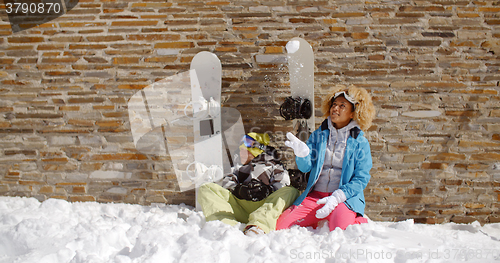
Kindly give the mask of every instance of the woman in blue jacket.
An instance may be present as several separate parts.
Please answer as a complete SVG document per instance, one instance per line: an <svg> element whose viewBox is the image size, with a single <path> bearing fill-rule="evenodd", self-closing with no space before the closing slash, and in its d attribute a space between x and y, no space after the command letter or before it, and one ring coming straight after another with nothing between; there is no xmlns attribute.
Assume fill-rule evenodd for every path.
<svg viewBox="0 0 500 263"><path fill-rule="evenodd" d="M312 133L306 143L302 142L291 133L287 133L288 140L284 143L293 149L296 156L296 163L299 169L305 173L310 172L309 177L305 191L299 196L291 207L284 211L278 220L276 229L285 229L295 225L316 227L319 221L327 219L331 231L338 227L345 229L348 225L368 222L364 216L365 201L363 192L369 181L372 162L370 147L368 140L364 137L364 133L371 125L375 112L371 97L365 89L352 86L348 88L339 84L323 101L322 112L326 118L318 129Z"/></svg>

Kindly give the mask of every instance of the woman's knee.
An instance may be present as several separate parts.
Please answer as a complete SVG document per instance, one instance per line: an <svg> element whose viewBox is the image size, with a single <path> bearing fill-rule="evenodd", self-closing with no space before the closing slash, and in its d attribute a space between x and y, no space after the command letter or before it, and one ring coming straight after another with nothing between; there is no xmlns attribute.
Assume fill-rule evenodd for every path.
<svg viewBox="0 0 500 263"><path fill-rule="evenodd" d="M290 207L284 211L283 212L279 217L277 221L276 228L276 230L286 229L290 228L291 224L292 224L293 220L290 220L290 215L294 207L295 206L292 206Z"/></svg>
<svg viewBox="0 0 500 263"><path fill-rule="evenodd" d="M338 227L344 230L350 225L355 223L356 213L351 210L343 203L342 203L335 208L329 216L328 221L329 219L329 223L330 231L332 231Z"/></svg>

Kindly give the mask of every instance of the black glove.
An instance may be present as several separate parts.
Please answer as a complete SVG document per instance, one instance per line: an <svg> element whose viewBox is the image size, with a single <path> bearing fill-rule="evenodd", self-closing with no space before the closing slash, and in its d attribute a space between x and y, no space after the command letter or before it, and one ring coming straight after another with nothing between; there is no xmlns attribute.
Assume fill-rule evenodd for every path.
<svg viewBox="0 0 500 263"><path fill-rule="evenodd" d="M251 181L245 184L238 184L233 191L233 193L237 198L252 201L259 201L264 199L272 193L272 189L271 186L267 185L256 179L251 179Z"/></svg>
<svg viewBox="0 0 500 263"><path fill-rule="evenodd" d="M306 174L297 169L288 169L289 176L290 178L290 182L291 186L299 190L300 191L302 191L306 189L309 173L306 173Z"/></svg>

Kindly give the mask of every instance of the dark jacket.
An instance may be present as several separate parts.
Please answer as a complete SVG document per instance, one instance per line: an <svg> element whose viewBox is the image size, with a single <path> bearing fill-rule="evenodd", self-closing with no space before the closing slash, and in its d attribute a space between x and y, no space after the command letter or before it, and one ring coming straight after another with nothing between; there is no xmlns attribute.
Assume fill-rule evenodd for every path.
<svg viewBox="0 0 500 263"><path fill-rule="evenodd" d="M273 153L264 152L263 153L254 158L251 162L245 165L239 164L232 168L232 173L224 176L222 186L227 189L233 190L236 185L240 183L244 184L249 182L253 179L257 179L267 185L271 186L274 192L275 191L290 184L290 179L287 171Z"/></svg>

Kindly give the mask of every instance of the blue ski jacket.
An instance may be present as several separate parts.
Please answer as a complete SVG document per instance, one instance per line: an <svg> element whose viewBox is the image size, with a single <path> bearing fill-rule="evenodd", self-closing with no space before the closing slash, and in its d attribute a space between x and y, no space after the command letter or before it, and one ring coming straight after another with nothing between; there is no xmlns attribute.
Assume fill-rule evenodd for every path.
<svg viewBox="0 0 500 263"><path fill-rule="evenodd" d="M347 140L342 167L342 173L339 188L344 192L346 198L345 204L353 211L362 215L364 214L365 205L364 190L370 179L370 171L372 167L372 160L370 146L368 140L364 137L364 133L357 127L350 130L350 135ZM300 205L305 198L313 188L319 177L324 162L327 144L330 133L328 126L328 119L326 119L317 130L312 133L306 143L310 150L310 154L305 157L296 157L296 163L299 170L305 173L310 172L309 177L305 191L295 200L294 205Z"/></svg>

